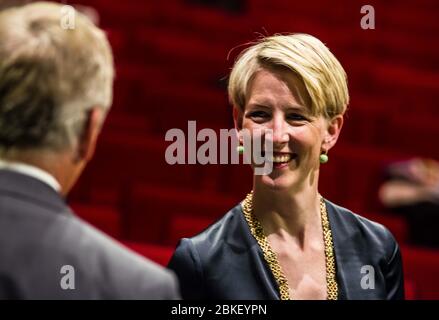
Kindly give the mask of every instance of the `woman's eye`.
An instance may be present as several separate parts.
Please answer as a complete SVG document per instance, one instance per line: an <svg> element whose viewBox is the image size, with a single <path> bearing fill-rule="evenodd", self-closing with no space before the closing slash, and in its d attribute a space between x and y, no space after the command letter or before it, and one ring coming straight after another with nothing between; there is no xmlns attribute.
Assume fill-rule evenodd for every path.
<svg viewBox="0 0 439 320"><path fill-rule="evenodd" d="M303 116L299 114L289 114L287 117L288 120L293 121L304 121L309 120Z"/></svg>
<svg viewBox="0 0 439 320"><path fill-rule="evenodd" d="M250 113L250 117L255 118L265 118L269 117L269 114L267 112L261 111L255 111Z"/></svg>

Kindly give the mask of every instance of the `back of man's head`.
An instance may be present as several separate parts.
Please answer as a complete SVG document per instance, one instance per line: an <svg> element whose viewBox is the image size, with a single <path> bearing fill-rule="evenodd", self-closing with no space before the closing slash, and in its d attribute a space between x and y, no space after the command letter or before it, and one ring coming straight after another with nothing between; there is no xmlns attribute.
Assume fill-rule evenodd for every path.
<svg viewBox="0 0 439 320"><path fill-rule="evenodd" d="M0 13L0 156L31 150L39 152L60 152L77 147L89 118L91 109L101 108L102 121L112 102L112 87L114 75L113 57L105 34L86 17L70 7L48 2L38 2L19 7L7 9Z"/></svg>

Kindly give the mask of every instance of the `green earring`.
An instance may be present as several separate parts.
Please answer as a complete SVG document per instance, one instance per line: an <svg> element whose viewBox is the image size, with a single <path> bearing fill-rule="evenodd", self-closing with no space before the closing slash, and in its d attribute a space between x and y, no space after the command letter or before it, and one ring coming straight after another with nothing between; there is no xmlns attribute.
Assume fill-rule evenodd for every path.
<svg viewBox="0 0 439 320"><path fill-rule="evenodd" d="M244 152L244 146L243 145L239 145L237 148L237 151L239 154L243 154Z"/></svg>
<svg viewBox="0 0 439 320"><path fill-rule="evenodd" d="M320 155L319 160L321 164L324 164L328 162L329 160L329 158L327 154L327 150L326 152Z"/></svg>

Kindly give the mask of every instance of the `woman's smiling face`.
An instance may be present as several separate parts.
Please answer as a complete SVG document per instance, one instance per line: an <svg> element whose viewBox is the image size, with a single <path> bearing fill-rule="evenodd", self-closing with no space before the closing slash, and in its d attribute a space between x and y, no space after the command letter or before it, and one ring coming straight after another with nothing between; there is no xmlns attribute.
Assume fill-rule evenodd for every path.
<svg viewBox="0 0 439 320"><path fill-rule="evenodd" d="M316 179L319 167L319 157L323 149L326 150L323 144L328 133L328 121L322 116L313 116L310 112L311 101L303 83L293 72L282 69L261 68L255 75L248 88L245 110L238 121L242 124L242 128L253 132L270 129L272 130L273 150L273 171L268 175L260 176L261 182L276 189L301 189L305 183L313 183L312 179Z"/></svg>

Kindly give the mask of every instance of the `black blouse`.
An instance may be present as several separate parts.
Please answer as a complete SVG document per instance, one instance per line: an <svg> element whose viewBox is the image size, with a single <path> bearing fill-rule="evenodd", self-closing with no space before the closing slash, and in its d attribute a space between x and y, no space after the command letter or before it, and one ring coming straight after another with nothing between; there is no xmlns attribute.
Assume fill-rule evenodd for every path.
<svg viewBox="0 0 439 320"><path fill-rule="evenodd" d="M278 285L264 258L263 253L256 240L252 235L239 204L218 221L193 238L181 240L168 266L176 273L180 281L181 292L184 299L216 299L235 300L260 299L265 300L280 299ZM336 275L340 299L404 299L404 284L401 254L397 243L391 233L383 226L353 213L346 209L325 200L333 238L336 264Z"/></svg>

